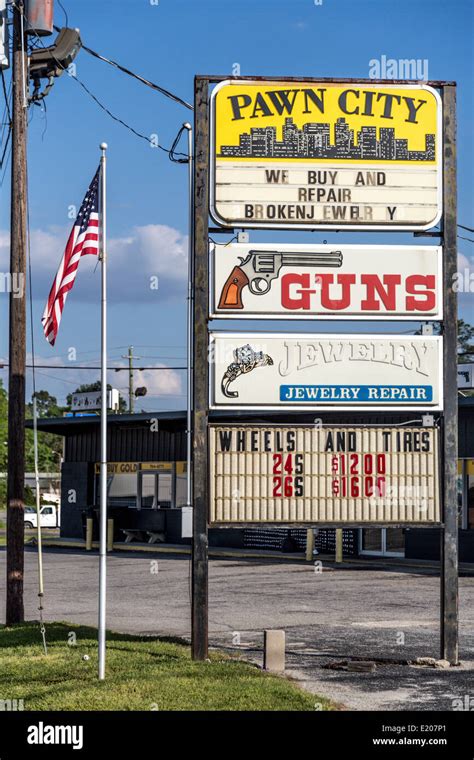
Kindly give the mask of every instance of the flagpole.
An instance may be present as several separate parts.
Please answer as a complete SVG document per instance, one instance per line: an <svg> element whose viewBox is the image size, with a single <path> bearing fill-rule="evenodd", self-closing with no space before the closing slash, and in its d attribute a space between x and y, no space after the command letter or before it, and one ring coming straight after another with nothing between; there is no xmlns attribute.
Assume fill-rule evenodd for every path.
<svg viewBox="0 0 474 760"><path fill-rule="evenodd" d="M101 410L100 481L100 534L99 557L99 610L98 633L98 672L99 680L105 680L106 642L106 560L107 538L107 313L106 268L107 258L106 235L106 157L107 143L101 143L100 148L102 153L101 157L100 214L100 244L101 276Z"/></svg>

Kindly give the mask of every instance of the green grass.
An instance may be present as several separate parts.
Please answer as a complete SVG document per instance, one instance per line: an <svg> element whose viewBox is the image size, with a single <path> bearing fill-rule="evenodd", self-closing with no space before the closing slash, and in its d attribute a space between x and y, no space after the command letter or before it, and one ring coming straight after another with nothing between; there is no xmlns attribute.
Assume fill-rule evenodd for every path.
<svg viewBox="0 0 474 760"><path fill-rule="evenodd" d="M252 665L220 653L210 653L211 662L192 662L188 645L176 640L107 633L107 677L105 682L97 682L97 629L64 623L47 624L48 655L44 655L38 623L27 623L12 628L0 627L0 694L3 699L23 699L25 710L298 710L333 709L329 701L303 691L285 678L269 675ZM75 634L76 644L70 646L71 633Z"/></svg>

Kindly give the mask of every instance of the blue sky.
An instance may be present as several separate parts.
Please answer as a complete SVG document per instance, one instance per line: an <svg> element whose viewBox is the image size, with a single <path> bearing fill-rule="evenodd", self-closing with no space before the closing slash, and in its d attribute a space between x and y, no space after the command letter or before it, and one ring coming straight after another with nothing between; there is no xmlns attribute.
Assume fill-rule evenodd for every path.
<svg viewBox="0 0 474 760"><path fill-rule="evenodd" d="M68 364L68 350L74 347L78 362L98 364L100 344L99 269L94 273L95 261L84 259L66 306L56 345L52 350L42 336L40 318L70 227L69 206L80 204L99 160L98 144L105 139L109 145L108 184L108 224L110 244L109 363L119 364L128 344L135 346L141 364L177 366L185 363L187 219L187 166L170 163L166 155L109 118L70 76L60 77L45 102L46 110L30 108L29 180L33 278L34 339L38 363ZM84 43L192 102L194 74L230 74L237 63L242 75L368 77L371 59L428 59L429 79L456 80L458 85L459 222L474 227L473 87L474 55L472 46L474 5L471 0L364 0L324 0L320 6L312 0L158 0L63 0L71 26L79 27ZM160 143L168 148L180 126L192 113L81 51L76 61L78 76L110 110L144 135L157 134ZM155 372L136 377L136 383L149 386L149 395L137 405L146 409L185 408L185 372ZM71 362L71 370L41 370L36 384L53 392L61 402L79 383L97 379L96 372L78 372ZM343 233L336 237L342 243L414 242L411 234ZM0 192L0 261L4 262L8 253L9 190L8 173ZM8 295L0 292L0 357L8 356ZM460 297L460 315L474 323L473 294ZM336 235L294 233L300 242L334 241ZM252 233L251 240L290 240L289 234ZM474 244L459 240L459 252L472 262ZM125 390L127 373L110 374L109 381ZM65 17L56 1L55 24L65 25ZM149 277L159 276L159 290L150 290ZM344 330L348 325L325 325L323 330Z"/></svg>

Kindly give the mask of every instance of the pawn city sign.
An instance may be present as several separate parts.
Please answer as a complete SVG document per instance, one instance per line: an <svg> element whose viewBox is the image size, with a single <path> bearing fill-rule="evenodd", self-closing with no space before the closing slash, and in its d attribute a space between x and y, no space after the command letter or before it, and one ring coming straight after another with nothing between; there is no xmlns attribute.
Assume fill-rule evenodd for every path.
<svg viewBox="0 0 474 760"><path fill-rule="evenodd" d="M436 90L425 84L391 85L301 81L293 82L226 80L215 87L211 96L211 215L217 223L226 226L277 228L304 228L389 229L424 230L436 225L441 218L441 195L442 103Z"/></svg>

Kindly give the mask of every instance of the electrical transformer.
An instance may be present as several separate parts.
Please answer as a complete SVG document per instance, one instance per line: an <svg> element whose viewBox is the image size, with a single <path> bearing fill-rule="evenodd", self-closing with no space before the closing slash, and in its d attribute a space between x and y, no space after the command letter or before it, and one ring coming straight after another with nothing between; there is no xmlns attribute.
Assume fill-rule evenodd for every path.
<svg viewBox="0 0 474 760"><path fill-rule="evenodd" d="M26 28L26 32L30 35L47 36L53 33L54 0L26 0L25 4L28 21Z"/></svg>

